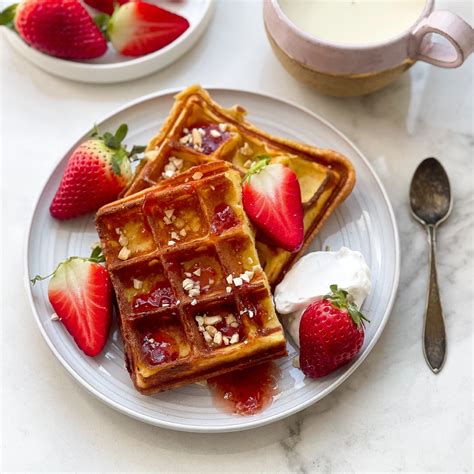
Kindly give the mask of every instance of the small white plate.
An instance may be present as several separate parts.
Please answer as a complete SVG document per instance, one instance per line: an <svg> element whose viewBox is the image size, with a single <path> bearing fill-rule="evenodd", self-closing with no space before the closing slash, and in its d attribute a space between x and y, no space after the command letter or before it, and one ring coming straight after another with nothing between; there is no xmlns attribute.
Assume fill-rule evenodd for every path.
<svg viewBox="0 0 474 474"><path fill-rule="evenodd" d="M249 121L274 134L323 147L332 148L346 155L353 163L357 172L357 183L353 192L331 217L315 240L312 249L320 249L328 245L333 249L339 249L343 245L363 253L372 272L373 290L364 304L364 310L371 322L367 327L364 346L356 359L323 379L315 380L305 379L301 371L293 367L291 360L295 353L295 349L288 344L289 356L278 361L282 371L281 392L270 407L258 414L248 417L235 416L216 410L206 387L194 384L149 397L140 395L133 387L124 365L122 346L118 331L114 327L104 352L96 358L89 358L82 353L60 323L49 320L52 310L47 297L47 283L40 283L33 287L26 281L33 310L43 336L58 359L75 379L90 392L109 405L130 416L158 426L179 430L201 432L221 432L242 430L264 425L288 416L316 402L336 388L358 367L372 349L387 322L397 289L399 276L399 241L394 215L383 187L366 159L355 146L334 127L311 112L290 103L257 93L225 89L210 89L213 98L226 107L239 103L249 111ZM62 223L50 217L49 206L58 186L70 152L87 137L83 135L61 159L46 183L35 208L29 231L26 260L26 278L39 274L48 274L58 262L69 256L89 254L91 243L97 240L92 215ZM144 144L157 132L172 106L174 93L165 91L142 98L126 106L97 124L104 130L115 130L120 123L128 123L130 131L126 141L130 144Z"/></svg>
<svg viewBox="0 0 474 474"><path fill-rule="evenodd" d="M110 44L108 50L104 56L90 61L77 61L65 60L44 54L27 45L17 33L6 28L2 28L7 39L11 45L16 51L38 67L50 73L64 78L82 82L95 83L115 83L127 81L148 75L169 65L188 51L197 41L206 29L214 10L215 0L186 0L180 1L150 0L150 3L154 3L186 18L190 24L189 28L178 38L172 43L158 51L138 58L131 58L123 56L117 53ZM97 15L98 11L88 8L91 13Z"/></svg>

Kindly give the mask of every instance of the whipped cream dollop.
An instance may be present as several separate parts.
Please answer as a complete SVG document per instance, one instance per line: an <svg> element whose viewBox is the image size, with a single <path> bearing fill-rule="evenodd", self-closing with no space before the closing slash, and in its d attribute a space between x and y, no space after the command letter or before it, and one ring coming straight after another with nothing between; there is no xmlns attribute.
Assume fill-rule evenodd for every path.
<svg viewBox="0 0 474 474"><path fill-rule="evenodd" d="M299 326L302 314L309 304L319 299L330 292L330 285L337 284L339 288L346 290L350 294L355 305L360 308L371 289L370 270L362 254L343 246L338 252L322 251L310 253L302 257L292 268L276 288L274 294L274 298L276 309L280 314L289 316L281 318L283 324L289 332L295 342L299 345Z"/></svg>

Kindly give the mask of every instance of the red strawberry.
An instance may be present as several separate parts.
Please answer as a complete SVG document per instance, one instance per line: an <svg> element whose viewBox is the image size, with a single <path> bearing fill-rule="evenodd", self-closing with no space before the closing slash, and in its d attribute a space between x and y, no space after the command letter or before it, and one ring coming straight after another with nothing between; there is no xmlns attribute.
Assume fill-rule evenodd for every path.
<svg viewBox="0 0 474 474"><path fill-rule="evenodd" d="M296 252L301 248L304 238L303 207L302 207L300 186L296 175L291 169L280 164L267 164L271 161L269 157L263 157L251 168L244 178L243 185L243 206L248 216L260 231L269 239L277 245L291 252Z"/></svg>
<svg viewBox="0 0 474 474"><path fill-rule="evenodd" d="M50 207L50 212L53 217L63 220L75 217L95 211L103 205L116 199L118 195L130 181L132 174L129 159L134 159L134 154L143 151L143 147L134 147L130 152L121 144L129 128L123 123L118 129L115 135L107 133L100 137L98 130L93 133L93 137L80 145L72 152L58 189Z"/></svg>
<svg viewBox="0 0 474 474"><path fill-rule="evenodd" d="M110 326L112 310L112 287L107 270L97 262L103 260L96 248L90 258L71 257L58 265L49 283L48 292L48 297L53 308L60 320L74 339L80 349L88 356L96 356L101 352L106 342ZM44 277L38 276L31 280L33 284Z"/></svg>
<svg viewBox="0 0 474 474"><path fill-rule="evenodd" d="M106 39L85 9L78 0L26 0L7 9L0 15L0 24L13 26L26 43L44 53L66 59L81 60L95 58L103 55L107 49Z"/></svg>
<svg viewBox="0 0 474 474"><path fill-rule="evenodd" d="M135 1L125 4L115 11L111 18L107 31L112 44L117 51L123 55L136 57L145 55L161 49L176 39L188 29L189 23L185 18L152 4L141 1Z"/></svg>
<svg viewBox="0 0 474 474"><path fill-rule="evenodd" d="M114 7L117 5L121 5L128 2L130 0L83 0L86 4L100 11L109 15L112 15L114 11Z"/></svg>
<svg viewBox="0 0 474 474"><path fill-rule="evenodd" d="M330 285L331 292L322 299L314 302L307 307L302 316L299 329L300 343L300 368L306 376L315 378L324 376L350 361L357 355L361 348L364 340L364 321L368 321L355 305L349 301L347 291L340 289L335 285Z"/></svg>

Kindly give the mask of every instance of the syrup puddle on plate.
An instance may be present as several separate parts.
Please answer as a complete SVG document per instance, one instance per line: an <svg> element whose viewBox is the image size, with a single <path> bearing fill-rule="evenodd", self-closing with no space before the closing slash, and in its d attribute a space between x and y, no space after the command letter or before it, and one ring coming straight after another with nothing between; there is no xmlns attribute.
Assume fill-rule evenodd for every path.
<svg viewBox="0 0 474 474"><path fill-rule="evenodd" d="M213 400L216 407L224 411L234 414L246 416L253 415L263 410L272 404L273 399L279 392L278 382L281 376L281 369L273 362L267 362L247 369L235 371L209 379L208 386L213 396Z"/></svg>

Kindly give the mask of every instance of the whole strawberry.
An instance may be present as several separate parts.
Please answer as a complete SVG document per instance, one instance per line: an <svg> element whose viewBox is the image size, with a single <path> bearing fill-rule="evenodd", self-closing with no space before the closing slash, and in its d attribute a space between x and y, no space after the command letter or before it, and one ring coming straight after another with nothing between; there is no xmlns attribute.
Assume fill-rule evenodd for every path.
<svg viewBox="0 0 474 474"><path fill-rule="evenodd" d="M78 0L25 0L20 3L10 6L0 14L0 24L13 27L27 44L40 51L50 55L66 59L81 60L96 58L103 55L107 49L106 39L94 22L92 18Z"/></svg>
<svg viewBox="0 0 474 474"><path fill-rule="evenodd" d="M96 356L101 352L106 343L111 322L112 308L112 287L108 271L98 262L103 262L104 258L99 247L96 247L89 258L71 257L60 263L52 275L45 277L37 276L30 281L34 284L38 281L52 276L48 288L48 298L57 316L74 339L79 348L88 356Z"/></svg>
<svg viewBox="0 0 474 474"><path fill-rule="evenodd" d="M77 147L71 154L59 186L50 207L50 212L53 217L62 220L72 218L95 211L103 205L116 199L118 195L130 182L132 175L130 160L134 158L135 153L143 151L143 147L134 147L130 152L121 144L126 135L129 128L123 123L114 135L108 132L101 136L96 128L92 138Z"/></svg>
<svg viewBox="0 0 474 474"><path fill-rule="evenodd" d="M350 300L350 295L344 290L338 289L337 285L330 285L331 292L322 299L314 302L307 307L302 316L299 329L300 341L300 367L304 374L309 377L316 378L325 376L339 367L349 362L359 353L364 341L364 321L368 321L365 317Z"/></svg>

